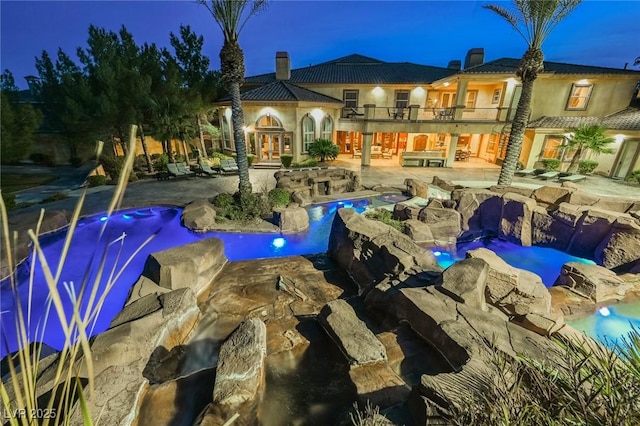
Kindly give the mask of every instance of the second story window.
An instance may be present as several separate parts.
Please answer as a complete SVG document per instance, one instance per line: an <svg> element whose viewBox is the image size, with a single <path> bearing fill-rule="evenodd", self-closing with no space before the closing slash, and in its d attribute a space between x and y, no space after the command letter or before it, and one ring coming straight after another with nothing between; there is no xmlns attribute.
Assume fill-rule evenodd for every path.
<svg viewBox="0 0 640 426"><path fill-rule="evenodd" d="M400 109L404 108L408 108L409 104L409 91L396 91L395 94L395 108L399 108Z"/></svg>
<svg viewBox="0 0 640 426"><path fill-rule="evenodd" d="M593 88L593 84L573 84L571 90L567 104L566 110L586 110L588 105L589 99Z"/></svg>
<svg viewBox="0 0 640 426"><path fill-rule="evenodd" d="M466 95L466 99L465 106L466 109L474 109L476 106L476 102L478 95L478 91L476 90L472 90L474 91L468 91Z"/></svg>
<svg viewBox="0 0 640 426"><path fill-rule="evenodd" d="M345 108L357 108L358 106L358 90L344 90L343 93L343 99Z"/></svg>

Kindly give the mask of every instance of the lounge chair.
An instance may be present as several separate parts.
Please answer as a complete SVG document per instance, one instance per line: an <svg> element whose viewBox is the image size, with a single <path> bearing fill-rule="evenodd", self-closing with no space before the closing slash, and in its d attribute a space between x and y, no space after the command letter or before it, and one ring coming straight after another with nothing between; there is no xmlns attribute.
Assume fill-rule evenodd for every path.
<svg viewBox="0 0 640 426"><path fill-rule="evenodd" d="M360 158L361 156L361 151L359 149L355 148L354 147L352 158Z"/></svg>
<svg viewBox="0 0 640 426"><path fill-rule="evenodd" d="M558 180L562 182L579 182L586 179L587 177L588 176L577 174L575 175L571 175L559 177Z"/></svg>
<svg viewBox="0 0 640 426"><path fill-rule="evenodd" d="M183 177L187 177L188 175L184 172L180 171L175 163L168 163L167 166L167 172L170 178L171 177L178 178Z"/></svg>
<svg viewBox="0 0 640 426"><path fill-rule="evenodd" d="M520 170L515 171L515 175L520 176L530 176L535 175L536 169L524 169Z"/></svg>
<svg viewBox="0 0 640 426"><path fill-rule="evenodd" d="M236 162L235 159L225 159L220 161L220 164L221 172L226 174L231 173L238 173L239 170Z"/></svg>
<svg viewBox="0 0 640 426"><path fill-rule="evenodd" d="M388 149L384 149L382 152L382 158L385 159L391 159L392 157L392 152Z"/></svg>
<svg viewBox="0 0 640 426"><path fill-rule="evenodd" d="M196 170L196 174L199 174L203 176L205 175L211 177L215 177L216 174L218 174L219 170L215 170L211 168L211 166L206 162L202 162L202 160L199 164L199 168L197 169Z"/></svg>
<svg viewBox="0 0 640 426"><path fill-rule="evenodd" d="M179 171L183 173L188 177L194 176L197 174L196 173L188 169L187 168L185 163L176 163L176 166Z"/></svg>
<svg viewBox="0 0 640 426"><path fill-rule="evenodd" d="M536 176L536 178L539 178L544 180L551 179L555 178L559 176L560 172L552 171L544 173L543 173Z"/></svg>

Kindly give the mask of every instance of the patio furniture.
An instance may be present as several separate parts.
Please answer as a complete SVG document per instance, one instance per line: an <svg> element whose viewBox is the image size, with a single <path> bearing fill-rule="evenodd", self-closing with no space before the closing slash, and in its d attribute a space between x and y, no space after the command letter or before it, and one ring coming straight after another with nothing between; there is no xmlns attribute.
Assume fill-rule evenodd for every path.
<svg viewBox="0 0 640 426"><path fill-rule="evenodd" d="M176 166L178 170L186 175L186 177L191 177L196 175L196 173L188 169L185 163L176 163Z"/></svg>
<svg viewBox="0 0 640 426"><path fill-rule="evenodd" d="M559 181L564 182L579 182L584 180L588 177L587 176L578 174L574 175L564 176L558 178Z"/></svg>
<svg viewBox="0 0 640 426"><path fill-rule="evenodd" d="M380 146L372 146L371 151L371 158L379 158L382 154L382 147Z"/></svg>
<svg viewBox="0 0 640 426"><path fill-rule="evenodd" d="M558 177L560 173L559 172L551 171L549 172L543 173L536 176L536 178L539 178L544 180L551 179Z"/></svg>
<svg viewBox="0 0 640 426"><path fill-rule="evenodd" d="M535 175L535 173L536 169L524 169L520 170L517 170L514 174L518 176L530 176Z"/></svg>
<svg viewBox="0 0 640 426"><path fill-rule="evenodd" d="M469 161L470 156L470 152L466 150L456 150L455 155L455 161Z"/></svg>
<svg viewBox="0 0 640 426"><path fill-rule="evenodd" d="M403 167L407 166L428 167L446 167L446 157L444 157L443 152L436 150L428 150L426 151L409 151L401 153L401 163Z"/></svg>
<svg viewBox="0 0 640 426"><path fill-rule="evenodd" d="M168 163L167 166L167 172L170 178L171 177L178 178L183 177L187 177L187 174L183 172L178 169L175 163Z"/></svg>
<svg viewBox="0 0 640 426"><path fill-rule="evenodd" d="M381 154L383 159L391 159L392 157L392 151L391 153L390 149L384 149Z"/></svg>
<svg viewBox="0 0 640 426"><path fill-rule="evenodd" d="M355 148L354 147L352 158L361 158L361 151L359 149Z"/></svg>
<svg viewBox="0 0 640 426"><path fill-rule="evenodd" d="M217 170L216 170L210 167L208 163L200 161L198 168L196 170L196 174L199 175L203 176L216 177L215 175L219 173L219 169Z"/></svg>
<svg viewBox="0 0 640 426"><path fill-rule="evenodd" d="M394 115L394 119L398 119L403 120L405 115L405 108L396 108Z"/></svg>
<svg viewBox="0 0 640 426"><path fill-rule="evenodd" d="M361 117L365 115L366 114L358 112L355 108L349 108L346 115L347 118Z"/></svg>
<svg viewBox="0 0 640 426"><path fill-rule="evenodd" d="M239 171L237 164L235 159L224 159L220 161L220 166L221 172L225 174L229 174L238 173Z"/></svg>

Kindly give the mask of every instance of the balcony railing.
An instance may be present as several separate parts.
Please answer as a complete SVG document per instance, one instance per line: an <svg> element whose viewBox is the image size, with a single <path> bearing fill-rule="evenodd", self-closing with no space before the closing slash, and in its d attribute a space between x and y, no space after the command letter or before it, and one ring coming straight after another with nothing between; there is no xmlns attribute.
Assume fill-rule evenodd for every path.
<svg viewBox="0 0 640 426"><path fill-rule="evenodd" d="M496 107L484 108L480 107L476 108L455 107L447 108L426 108L410 107L406 108L386 107L356 107L352 108L348 107L342 109L342 119L357 120L394 121L410 121L414 122L427 121L509 121L513 117L510 108L502 108Z"/></svg>

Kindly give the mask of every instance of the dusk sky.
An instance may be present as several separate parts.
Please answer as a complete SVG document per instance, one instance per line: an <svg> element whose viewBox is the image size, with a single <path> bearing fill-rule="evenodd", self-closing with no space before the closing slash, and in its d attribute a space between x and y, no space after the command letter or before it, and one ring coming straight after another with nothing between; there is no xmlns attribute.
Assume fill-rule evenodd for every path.
<svg viewBox="0 0 640 426"><path fill-rule="evenodd" d="M357 53L391 62L404 61L445 67L450 59L464 59L468 48L485 47L486 61L504 57L521 57L526 48L524 41L500 17L480 6L489 3L498 3L509 7L509 2L486 1L350 1L283 1L273 0L265 11L251 19L241 34L240 42L245 54L247 75L273 72L275 51L289 51L293 68L315 64L350 54ZM153 42L167 47L170 32L178 33L180 24L187 24L205 37L205 52L211 59L213 69L219 69L218 54L222 44L221 32L205 8L190 1L21 1L17 2L1 0L0 4L1 26L1 46L0 67L12 71L20 88L26 88L25 75L36 75L35 59L44 49L54 55L59 47L73 55L78 47L86 47L89 24L116 31L123 25L133 34L138 44ZM635 58L640 56L640 1L590 1L586 0L559 26L543 46L545 60L620 68L627 62L631 68Z"/></svg>

